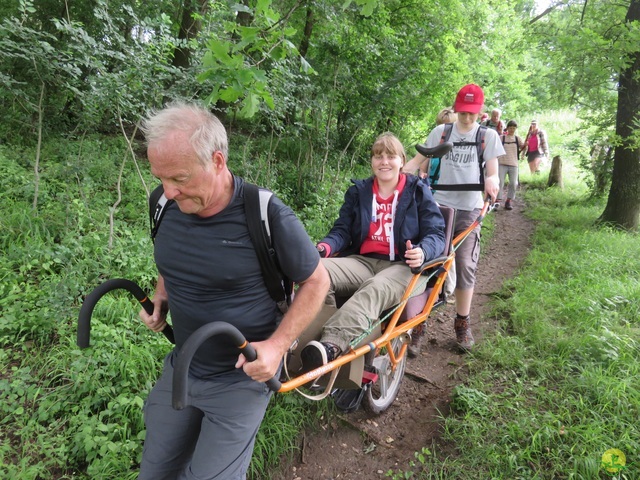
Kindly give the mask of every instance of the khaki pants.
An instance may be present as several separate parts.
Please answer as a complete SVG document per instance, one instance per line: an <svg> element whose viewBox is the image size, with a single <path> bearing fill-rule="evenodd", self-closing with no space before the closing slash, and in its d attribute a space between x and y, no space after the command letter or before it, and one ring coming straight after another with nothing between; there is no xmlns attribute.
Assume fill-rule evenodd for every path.
<svg viewBox="0 0 640 480"><path fill-rule="evenodd" d="M321 259L329 273L331 284L325 304L336 306L335 296L350 297L326 323L322 335L321 341L336 344L344 351L348 350L351 341L369 329L383 311L392 307L399 303L412 277L411 269L402 261L392 262L388 260L381 260L359 255L346 257Z"/></svg>

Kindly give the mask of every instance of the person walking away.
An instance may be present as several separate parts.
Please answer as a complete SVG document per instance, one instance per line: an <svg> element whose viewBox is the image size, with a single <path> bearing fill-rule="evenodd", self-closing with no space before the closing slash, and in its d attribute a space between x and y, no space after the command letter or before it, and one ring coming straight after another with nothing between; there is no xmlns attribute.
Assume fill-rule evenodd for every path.
<svg viewBox="0 0 640 480"><path fill-rule="evenodd" d="M452 151L442 157L439 182L434 198L439 204L454 208L456 212L455 234L461 233L477 219L483 205L483 194L495 202L499 190L498 163L497 157L506 153L495 130L480 126L477 122L478 117L484 106L484 94L480 86L473 84L467 84L458 91L454 105L458 118L451 128L450 139L454 145ZM454 326L458 347L464 352L471 350L474 344L470 318L471 303L473 296L480 243L480 225L469 234L456 250L456 314ZM443 139L443 134L447 125L439 125L428 134L425 147L429 148L437 146ZM425 159L418 153L406 166L410 172ZM456 189L462 184L473 185L475 190L461 191ZM485 129L483 143L478 141L481 127Z"/></svg>
<svg viewBox="0 0 640 480"><path fill-rule="evenodd" d="M151 173L162 182L166 199L174 201L165 208L163 219L155 235L154 256L159 275L153 299L154 311L150 316L142 309L139 317L152 331L161 331L166 325L167 312L171 314L177 346L165 358L163 372L150 392L144 408L146 434L138 479L143 480L207 479L226 480L245 480L257 433L271 395L264 382L278 373L283 356L298 336L312 321L321 307L329 286L328 275L312 242L291 209L273 195L268 207L272 242L283 274L300 285L293 300L284 316L268 291L248 228L244 197L245 181L230 172L227 164L228 148L226 129L211 112L194 104L176 103L152 114L143 121L142 129L146 137ZM257 351L257 359L249 363L226 338L213 337L206 341L193 357L189 370L190 406L182 410L174 410L171 405L173 366L178 352L190 335L200 327L214 321L228 322L238 328Z"/></svg>
<svg viewBox="0 0 640 480"><path fill-rule="evenodd" d="M544 157L550 158L549 150L546 132L539 128L537 120L532 120L529 130L525 138L525 153L531 173L536 174L540 172L540 165Z"/></svg>
<svg viewBox="0 0 640 480"><path fill-rule="evenodd" d="M507 133L501 136L501 141L506 154L498 157L499 167L499 175L500 189L496 205L500 204L504 195L504 187L506 178L508 175L508 190L505 205L505 210L512 210L518 184L518 177L519 159L521 151L524 147L524 143L523 139L516 135L517 123L515 120L510 120L507 124Z"/></svg>
<svg viewBox="0 0 640 480"><path fill-rule="evenodd" d="M419 167L419 175L423 178L428 178L429 184L433 192L435 189L439 178L440 166L440 159L437 157L431 157L422 162ZM452 107L441 109L441 111L436 115L436 126L447 123L452 123L456 121L457 116ZM405 173L413 173L405 170Z"/></svg>
<svg viewBox="0 0 640 480"><path fill-rule="evenodd" d="M444 221L427 183L419 177L400 172L407 157L401 142L392 133L384 133L375 140L371 150L371 167L373 175L365 180L355 180L346 192L338 218L329 232L316 246L329 273L331 286L325 304L336 306L336 295L350 298L325 322L320 341L310 341L301 352L302 371L307 372L330 362L349 349L353 340L361 336L383 312L399 303L413 275L411 270L442 254L445 246Z"/></svg>

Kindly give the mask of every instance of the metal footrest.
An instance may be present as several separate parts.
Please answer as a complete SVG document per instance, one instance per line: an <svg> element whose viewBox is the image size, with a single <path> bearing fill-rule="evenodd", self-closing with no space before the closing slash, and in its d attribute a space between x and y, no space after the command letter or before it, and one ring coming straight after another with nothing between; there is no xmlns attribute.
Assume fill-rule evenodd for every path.
<svg viewBox="0 0 640 480"><path fill-rule="evenodd" d="M358 389L335 389L332 395L337 408L345 413L349 413L357 410L361 403L365 392L365 388Z"/></svg>

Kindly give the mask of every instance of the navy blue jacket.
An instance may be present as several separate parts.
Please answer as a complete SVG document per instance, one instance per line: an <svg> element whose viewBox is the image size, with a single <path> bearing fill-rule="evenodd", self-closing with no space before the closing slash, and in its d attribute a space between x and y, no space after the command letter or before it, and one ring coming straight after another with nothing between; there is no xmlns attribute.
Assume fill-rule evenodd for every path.
<svg viewBox="0 0 640 480"><path fill-rule="evenodd" d="M407 175L406 184L398 199L393 230L394 240L398 248L399 256L403 261L406 248L406 240L410 240L413 246L419 246L423 249L425 262L443 254L445 242L444 221L437 204L433 198L428 184L417 176ZM339 217L328 234L321 242L330 245L332 255L344 256L359 254L360 248L369 232L373 197L373 177L362 180L351 180L354 184L346 191L344 202L339 213Z"/></svg>

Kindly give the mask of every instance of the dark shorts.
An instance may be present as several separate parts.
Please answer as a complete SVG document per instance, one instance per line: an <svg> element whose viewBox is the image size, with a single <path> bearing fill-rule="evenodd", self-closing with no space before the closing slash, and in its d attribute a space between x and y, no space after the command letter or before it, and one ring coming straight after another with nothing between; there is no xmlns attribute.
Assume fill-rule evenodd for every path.
<svg viewBox="0 0 640 480"><path fill-rule="evenodd" d="M527 155L527 161L530 163L535 161L535 160L544 156L541 152L537 151L532 151L534 152L528 152Z"/></svg>

